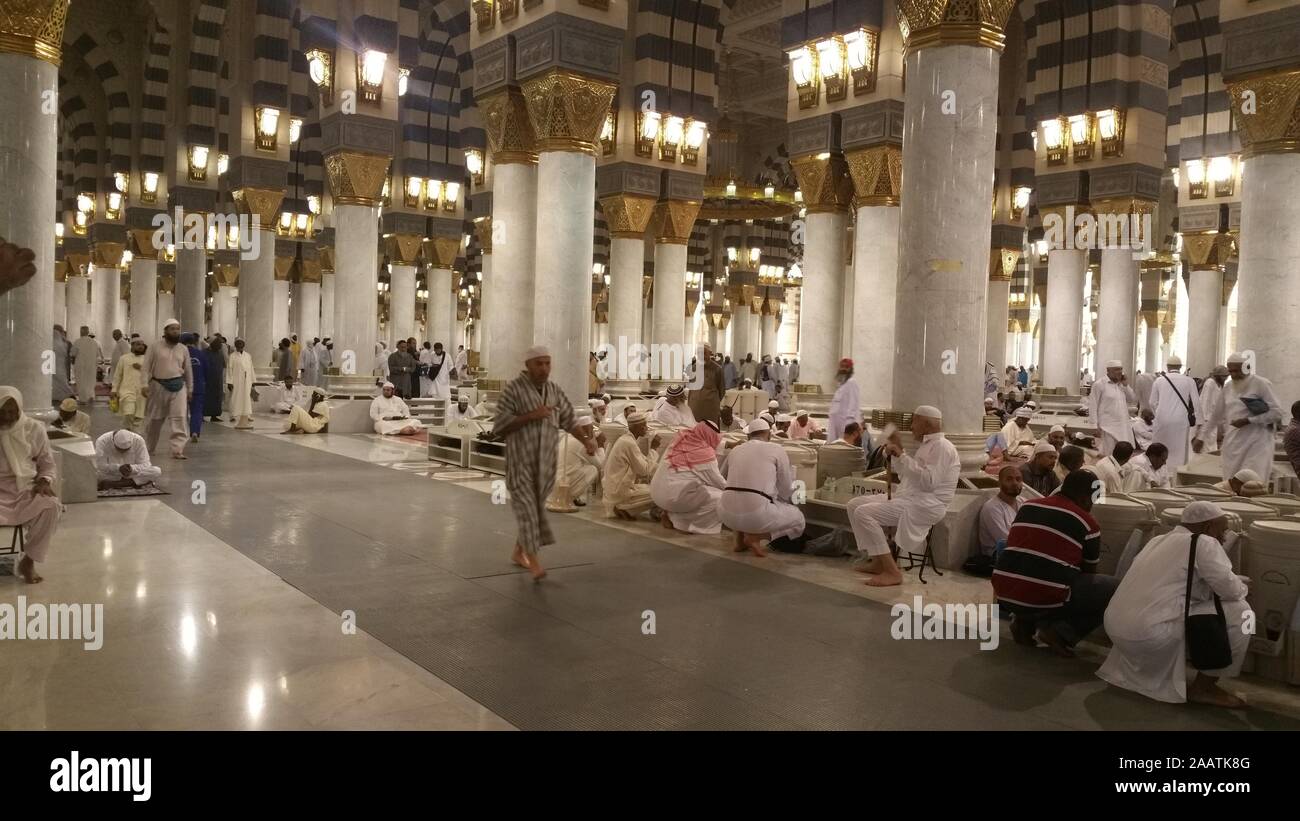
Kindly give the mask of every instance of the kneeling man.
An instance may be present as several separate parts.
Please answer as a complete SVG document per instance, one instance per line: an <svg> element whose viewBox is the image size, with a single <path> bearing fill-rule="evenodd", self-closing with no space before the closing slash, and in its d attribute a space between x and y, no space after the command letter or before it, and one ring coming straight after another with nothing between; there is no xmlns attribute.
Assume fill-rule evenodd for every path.
<svg viewBox="0 0 1300 821"><path fill-rule="evenodd" d="M805 516L793 503L793 471L787 453L782 446L771 441L771 426L765 419L757 418L748 427L749 440L728 452L726 463L727 484L719 504L721 523L735 532L735 550L740 553L747 549L761 557L766 555L760 541L792 540L802 535L805 527Z"/></svg>
<svg viewBox="0 0 1300 821"><path fill-rule="evenodd" d="M121 429L100 435L95 442L95 465L99 489L137 487L152 483L161 476L161 468L152 465L146 443L142 436L126 429Z"/></svg>

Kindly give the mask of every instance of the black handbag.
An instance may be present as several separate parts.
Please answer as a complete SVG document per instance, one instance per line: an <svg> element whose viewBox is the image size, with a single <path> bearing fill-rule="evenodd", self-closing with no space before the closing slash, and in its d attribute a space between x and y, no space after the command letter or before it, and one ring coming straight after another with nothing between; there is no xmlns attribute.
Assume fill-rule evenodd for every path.
<svg viewBox="0 0 1300 821"><path fill-rule="evenodd" d="M1196 544L1200 534L1193 534L1188 563L1187 585L1185 597L1185 642L1189 659L1193 667L1199 670L1214 670L1229 667L1232 662L1232 654L1227 629L1227 621L1218 595L1214 594L1215 614L1190 615L1190 601L1196 555Z"/></svg>
<svg viewBox="0 0 1300 821"><path fill-rule="evenodd" d="M1176 395L1184 406L1186 410L1189 427L1195 429L1197 423L1197 419L1192 405L1189 400L1184 398L1167 374L1160 374L1171 386Z"/></svg>

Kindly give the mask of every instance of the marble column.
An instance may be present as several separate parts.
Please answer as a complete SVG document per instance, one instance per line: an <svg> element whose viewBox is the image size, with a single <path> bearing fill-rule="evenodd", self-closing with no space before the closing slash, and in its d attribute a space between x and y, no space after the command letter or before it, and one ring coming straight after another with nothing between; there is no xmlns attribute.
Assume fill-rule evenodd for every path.
<svg viewBox="0 0 1300 821"><path fill-rule="evenodd" d="M158 277L157 272L158 260L137 256L132 259L130 274L130 316L129 327L123 330L129 338L131 332L139 333L148 343L161 333L157 311L157 289Z"/></svg>
<svg viewBox="0 0 1300 821"><path fill-rule="evenodd" d="M985 332L997 111L999 50L983 42L984 28L978 45L946 23L927 26L925 18L912 27L905 65L908 80L905 95L898 279L895 326L893 407L910 411L921 403L939 406L946 432L969 433L982 430ZM999 42L1002 21L993 21Z"/></svg>
<svg viewBox="0 0 1300 821"><path fill-rule="evenodd" d="M1049 253L1047 282L1048 294L1045 307L1045 322L1048 333L1044 338L1042 361L1042 383L1044 387L1064 387L1069 394L1079 393L1080 357L1085 279L1089 253L1085 250L1063 249L1050 249Z"/></svg>
<svg viewBox="0 0 1300 821"><path fill-rule="evenodd" d="M297 319L296 323L300 340L305 344L316 338L321 338L321 284L317 282L304 282L299 283L298 293L294 303L294 312Z"/></svg>
<svg viewBox="0 0 1300 821"><path fill-rule="evenodd" d="M1154 323L1148 317L1146 329L1144 371L1148 373L1155 373L1163 367L1163 360L1161 356L1163 341L1159 323Z"/></svg>
<svg viewBox="0 0 1300 821"><path fill-rule="evenodd" d="M322 338L332 338L334 327L335 299L335 275L333 271L323 271L321 285L321 318L320 316Z"/></svg>
<svg viewBox="0 0 1300 821"><path fill-rule="evenodd" d="M378 268L377 251L379 239L378 213L377 206L358 204L343 204L335 207L336 247L334 342L335 363L339 363L342 376L365 376L371 373L375 359L375 347L378 336L378 320L375 306L378 282Z"/></svg>
<svg viewBox="0 0 1300 821"><path fill-rule="evenodd" d="M760 341L759 348L763 355L777 356L777 347L778 317L774 315L761 314L757 317L760 324Z"/></svg>
<svg viewBox="0 0 1300 821"><path fill-rule="evenodd" d="M237 287L228 285L218 285L214 292L212 331L220 333L228 339L232 345L237 333Z"/></svg>
<svg viewBox="0 0 1300 821"><path fill-rule="evenodd" d="M806 172L800 178L809 212L805 219L805 233L799 361L801 382L819 385L825 394L835 391L835 376L839 361L846 353L840 348L844 269L844 235L849 220L841 201L846 200L847 176L832 160L817 161L814 157L813 161L829 165L832 173L841 175L843 182L838 184L840 192L831 192L819 205L810 200L808 187L804 182ZM813 208L828 209L817 213Z"/></svg>
<svg viewBox="0 0 1300 821"><path fill-rule="evenodd" d="M159 325L168 318L176 318L175 303L175 294L172 292L159 292L157 296L157 305L156 314ZM152 343L161 337L161 327L159 327L152 338L147 338L148 345Z"/></svg>
<svg viewBox="0 0 1300 821"><path fill-rule="evenodd" d="M114 329L117 316L117 304L120 299L120 272L118 268L94 265L91 274L91 304L92 314L91 331L102 348L106 345L111 349L111 333Z"/></svg>
<svg viewBox="0 0 1300 821"><path fill-rule="evenodd" d="M258 230L258 254L241 255L239 279L240 295L239 305L243 318L241 333L255 368L263 369L271 367L273 353L283 335L276 336L275 316L279 301L276 292L275 232ZM180 269L178 250L178 282L183 279ZM262 225L274 225L274 221L262 221Z"/></svg>
<svg viewBox="0 0 1300 821"><path fill-rule="evenodd" d="M199 330L203 325L203 304L206 297L205 288L208 271L208 253L202 248L184 248L177 246L176 251L176 284L175 307L178 312L174 318L180 320L182 333ZM270 236L273 249L275 244L274 235ZM267 356L272 355L267 350Z"/></svg>
<svg viewBox="0 0 1300 821"><path fill-rule="evenodd" d="M43 369L51 341L55 251L53 224L56 211L56 178L59 117L46 96L59 94L58 72L67 6L55 0L30 0L24 4L6 3L0 24L0 94L6 116L0 119L0 187L7 203L0 211L0 235L13 244L34 250L36 275L25 284L0 294L0 377L21 392L27 409L46 409L50 406L51 378ZM69 328L69 339L75 339L78 331Z"/></svg>
<svg viewBox="0 0 1300 821"><path fill-rule="evenodd" d="M292 263L277 257L276 264L275 278L272 284L272 299L270 316L271 320L271 337L274 346L278 346L280 340L291 336L290 325L290 283L288 279L288 267ZM301 331L299 335L301 343Z"/></svg>
<svg viewBox="0 0 1300 821"><path fill-rule="evenodd" d="M898 280L899 199L892 194L876 193L881 182L892 186L891 163L896 164L901 178L901 149L890 144L847 152L846 158L854 178L856 213L853 256L852 341L848 354L855 362L870 363L870 367L859 367L855 374L865 407L891 408L893 388L895 300Z"/></svg>
<svg viewBox="0 0 1300 821"><path fill-rule="evenodd" d="M691 354L687 353L691 341L687 335L685 322L686 314L685 278L688 255L687 241L700 203L666 200L656 204L653 220L655 234L654 257L654 295L652 311L653 330L650 342L662 351L673 351L672 362L683 356L682 365L689 363ZM674 381L680 379L680 374L673 372L651 372L650 379ZM669 360L661 356L652 360L652 369L667 368Z"/></svg>
<svg viewBox="0 0 1300 821"><path fill-rule="evenodd" d="M79 333L80 326L90 326L89 278L81 276L69 276L66 285L67 324L65 328L70 341L75 341Z"/></svg>
<svg viewBox="0 0 1300 821"><path fill-rule="evenodd" d="M67 309L66 302L67 286L66 279L56 279L53 283L51 324L57 324L67 330Z"/></svg>
<svg viewBox="0 0 1300 821"><path fill-rule="evenodd" d="M457 276L453 269L454 264L462 249L461 236L437 236L424 241L424 256L428 263L426 270L426 287L428 294L426 302L426 331L429 341L443 344L445 350L454 358L458 341L453 337L456 318L456 297L453 288ZM482 298L486 298L489 283L485 274L482 286Z"/></svg>
<svg viewBox="0 0 1300 821"><path fill-rule="evenodd" d="M414 265L400 264L392 264L390 274L390 293L389 324L394 341L415 336L416 269Z"/></svg>
<svg viewBox="0 0 1300 821"><path fill-rule="evenodd" d="M549 311L558 296L541 289L535 276L544 256L537 240L544 220L549 226L552 215L543 215L538 212L566 207L564 201L551 198L568 189L571 183L562 179L549 179L547 186L558 184L556 189L542 186L537 163L520 161L497 164L494 168L493 186L502 196L493 196L490 248L493 261L491 283L484 273L483 316L486 321L484 345L491 379L511 379L521 370L523 353L535 343L535 311L539 314ZM546 237L550 245L564 244L564 234ZM583 283L589 289L591 263L588 258ZM580 306L590 308L590 294ZM589 194L594 197L594 181Z"/></svg>
<svg viewBox="0 0 1300 821"><path fill-rule="evenodd" d="M643 311L642 282L645 254L644 234L650 222L655 206L655 198L648 196L622 193L601 198L601 207L611 234L608 328L609 344L615 350L609 354L614 366L610 381L615 382L640 377L640 368L632 372L631 352L646 342L642 335L642 315Z"/></svg>
<svg viewBox="0 0 1300 821"><path fill-rule="evenodd" d="M747 353L757 354L751 341L751 331L752 323L756 321L748 305L733 303L731 325L731 355L735 363L743 362Z"/></svg>
<svg viewBox="0 0 1300 821"><path fill-rule="evenodd" d="M1223 271L1216 266L1199 270L1194 265L1188 274L1189 321L1187 343L1187 357L1184 363L1184 373L1199 376L1206 376L1218 362L1218 348L1221 335L1219 322L1223 282Z"/></svg>
<svg viewBox="0 0 1300 821"><path fill-rule="evenodd" d="M986 314L986 349L984 360L992 363L1000 381L1004 372L1011 349L1008 331L1010 279L995 275L995 270L991 268L988 284Z"/></svg>
<svg viewBox="0 0 1300 821"><path fill-rule="evenodd" d="M1101 254L1099 307L1095 375L1103 374L1106 361L1119 360L1130 377L1135 374L1136 328L1139 288L1139 263L1130 249L1102 249Z"/></svg>

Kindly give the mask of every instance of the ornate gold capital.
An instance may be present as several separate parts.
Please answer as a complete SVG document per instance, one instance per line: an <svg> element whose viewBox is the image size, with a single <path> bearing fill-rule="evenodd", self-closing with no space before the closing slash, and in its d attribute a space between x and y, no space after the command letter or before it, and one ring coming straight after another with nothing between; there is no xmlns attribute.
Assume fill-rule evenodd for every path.
<svg viewBox="0 0 1300 821"><path fill-rule="evenodd" d="M1114 246L1127 242L1136 243L1146 239L1146 228L1151 227L1148 223L1153 219L1157 205L1156 201L1139 198L1121 197L1094 201L1089 208L1097 220L1098 242L1107 242Z"/></svg>
<svg viewBox="0 0 1300 821"><path fill-rule="evenodd" d="M176 281L174 273L159 273L157 281L157 289L159 293L175 294Z"/></svg>
<svg viewBox="0 0 1300 821"><path fill-rule="evenodd" d="M421 248L422 237L414 234L389 234L384 236L385 248L391 263L409 266L414 265L419 255Z"/></svg>
<svg viewBox="0 0 1300 821"><path fill-rule="evenodd" d="M259 230L274 231L278 220L279 211L284 199L284 191L247 187L231 192L238 213L251 219L256 218L259 222Z"/></svg>
<svg viewBox="0 0 1300 821"><path fill-rule="evenodd" d="M216 280L216 284L221 287L234 287L239 285L239 273L240 269L237 264L225 263L214 263L213 268L214 279Z"/></svg>
<svg viewBox="0 0 1300 821"><path fill-rule="evenodd" d="M66 282L69 271L69 263L64 260L57 260L54 264L54 280L57 282Z"/></svg>
<svg viewBox="0 0 1300 821"><path fill-rule="evenodd" d="M489 215L485 217L478 218L473 221L474 231L483 253L492 253L492 219Z"/></svg>
<svg viewBox="0 0 1300 821"><path fill-rule="evenodd" d="M295 257L289 256L276 256L274 264L274 280L288 282L295 263Z"/></svg>
<svg viewBox="0 0 1300 821"><path fill-rule="evenodd" d="M656 203L652 214L650 228L657 244L667 244L686 245L689 241L696 217L702 204L698 201L680 200L665 200Z"/></svg>
<svg viewBox="0 0 1300 821"><path fill-rule="evenodd" d="M1206 233L1183 235L1183 251L1192 271L1214 269L1226 264L1235 252L1233 237L1229 234L1210 232Z"/></svg>
<svg viewBox="0 0 1300 821"><path fill-rule="evenodd" d="M161 249L155 247L153 240L155 233L155 229L129 229L128 233L131 241L132 252L135 258L156 260Z"/></svg>
<svg viewBox="0 0 1300 821"><path fill-rule="evenodd" d="M84 276L87 267L90 263L91 259L90 255L86 253L65 252L65 260L68 264L69 268L69 276Z"/></svg>
<svg viewBox="0 0 1300 821"><path fill-rule="evenodd" d="M551 69L544 73L524 81L522 89L531 123L537 138L538 151L568 151L596 155L596 142L617 88L616 84L560 69Z"/></svg>
<svg viewBox="0 0 1300 821"><path fill-rule="evenodd" d="M493 161L498 164L513 163L533 164L537 162L537 142L523 93L519 89L508 87L477 98L487 135Z"/></svg>
<svg viewBox="0 0 1300 821"><path fill-rule="evenodd" d="M1231 109L1239 130L1245 157L1261 154L1295 152L1300 150L1300 69L1274 71L1226 83L1232 99Z"/></svg>
<svg viewBox="0 0 1300 821"><path fill-rule="evenodd" d="M61 61L61 49L70 0L3 0L0 4L0 52L30 56L59 66Z"/></svg>
<svg viewBox="0 0 1300 821"><path fill-rule="evenodd" d="M853 194L853 182L849 176L845 160L841 157L823 153L792 158L790 164L799 182L805 206L809 213L843 212L847 210Z"/></svg>
<svg viewBox="0 0 1300 821"><path fill-rule="evenodd" d="M460 252L461 245L459 238L447 236L437 236L423 241L424 254L427 262L435 268L444 269L452 269ZM490 228L488 240L490 245Z"/></svg>
<svg viewBox="0 0 1300 821"><path fill-rule="evenodd" d="M92 262L98 268L115 268L120 266L125 248L124 243L102 241L94 243L91 247Z"/></svg>
<svg viewBox="0 0 1300 821"><path fill-rule="evenodd" d="M322 283L322 267L319 259L302 259L298 266L300 278L300 282L318 284Z"/></svg>
<svg viewBox="0 0 1300 821"><path fill-rule="evenodd" d="M900 145L883 144L849 151L845 156L854 189L853 206L857 208L868 206L898 206L901 201L902 149Z"/></svg>
<svg viewBox="0 0 1300 821"><path fill-rule="evenodd" d="M602 210L612 237L618 237L639 239L643 236L648 226L656 206L655 197L624 193L600 198Z"/></svg>
<svg viewBox="0 0 1300 821"><path fill-rule="evenodd" d="M934 46L955 45L982 46L1002 51L1005 44L1004 32L1006 23L1015 4L1014 0L898 0L899 24L908 50Z"/></svg>
<svg viewBox="0 0 1300 821"><path fill-rule="evenodd" d="M326 170L335 205L357 205L375 207L382 204L383 188L388 176L391 158L387 156L348 151L343 151L325 156Z"/></svg>
<svg viewBox="0 0 1300 821"><path fill-rule="evenodd" d="M322 271L332 273L335 269L335 248L331 245L328 246L322 245L318 247L318 254Z"/></svg>
<svg viewBox="0 0 1300 821"><path fill-rule="evenodd" d="M989 281L1002 281L1009 282L1012 278L1021 255L1021 248L993 248L990 255Z"/></svg>

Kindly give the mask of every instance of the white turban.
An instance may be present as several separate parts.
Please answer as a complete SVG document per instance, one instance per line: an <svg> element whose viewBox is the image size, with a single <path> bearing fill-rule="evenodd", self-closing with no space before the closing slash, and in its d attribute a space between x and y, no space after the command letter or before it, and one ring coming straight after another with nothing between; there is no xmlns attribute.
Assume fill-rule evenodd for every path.
<svg viewBox="0 0 1300 821"><path fill-rule="evenodd" d="M933 406L923 405L917 407L913 413L913 416L920 416L942 421L942 414L940 410Z"/></svg>
<svg viewBox="0 0 1300 821"><path fill-rule="evenodd" d="M132 445L133 437L131 432L124 428L118 430L113 434L112 441L115 447L120 450L128 450Z"/></svg>
<svg viewBox="0 0 1300 821"><path fill-rule="evenodd" d="M381 387L382 388L390 388L395 389L395 385L393 383L389 382L384 382Z"/></svg>
<svg viewBox="0 0 1300 821"><path fill-rule="evenodd" d="M1115 359L1111 359L1113 360L1108 360L1105 364L1105 369L1118 368L1122 368L1123 366L1122 361Z"/></svg>
<svg viewBox="0 0 1300 821"><path fill-rule="evenodd" d="M525 351L524 356L525 363L533 359L552 356L549 348L543 345L534 345Z"/></svg>
<svg viewBox="0 0 1300 821"><path fill-rule="evenodd" d="M786 423L790 422L792 418L788 415L783 413L778 413L775 418L776 423Z"/></svg>
<svg viewBox="0 0 1300 821"><path fill-rule="evenodd" d="M768 410L775 410L779 408L779 403L775 400L770 400L768 404Z"/></svg>
<svg viewBox="0 0 1300 821"><path fill-rule="evenodd" d="M995 401L994 397L985 397L983 402L987 405L994 405Z"/></svg>
<svg viewBox="0 0 1300 821"><path fill-rule="evenodd" d="M1245 482L1249 482L1253 481L1258 482L1263 482L1262 478L1256 471L1249 469L1241 469L1232 478L1238 481Z"/></svg>
<svg viewBox="0 0 1300 821"><path fill-rule="evenodd" d="M1064 426L1058 424L1051 427L1048 433L1065 433L1065 429Z"/></svg>
<svg viewBox="0 0 1300 821"><path fill-rule="evenodd" d="M176 325L179 329L180 323L178 319L173 318L166 320L162 326L164 330L169 326Z"/></svg>
<svg viewBox="0 0 1300 821"><path fill-rule="evenodd" d="M1032 410L1027 407L1022 406L1015 411L1015 417L1018 418L1028 419L1032 417Z"/></svg>
<svg viewBox="0 0 1300 821"><path fill-rule="evenodd" d="M575 426L583 426L590 425L594 424L594 419L590 416L585 415L578 417L575 421Z"/></svg>
<svg viewBox="0 0 1300 821"><path fill-rule="evenodd" d="M1051 453L1055 454L1057 451L1051 444L1045 441L1040 441L1035 446L1033 452L1033 457L1043 453Z"/></svg>
<svg viewBox="0 0 1300 821"><path fill-rule="evenodd" d="M1246 362L1246 358L1241 352L1234 352L1228 357L1227 362L1229 364L1243 364Z"/></svg>
<svg viewBox="0 0 1300 821"><path fill-rule="evenodd" d="M635 411L626 416L626 421L630 424L634 424L646 421L646 416L643 412Z"/></svg>
<svg viewBox="0 0 1300 821"><path fill-rule="evenodd" d="M1225 516L1224 511L1217 505L1210 501L1198 500L1190 503L1183 510L1180 520L1180 524L1197 524L1211 521Z"/></svg>
<svg viewBox="0 0 1300 821"><path fill-rule="evenodd" d="M750 435L764 431L769 431L771 427L768 421L761 416L748 423L749 424L745 432Z"/></svg>

